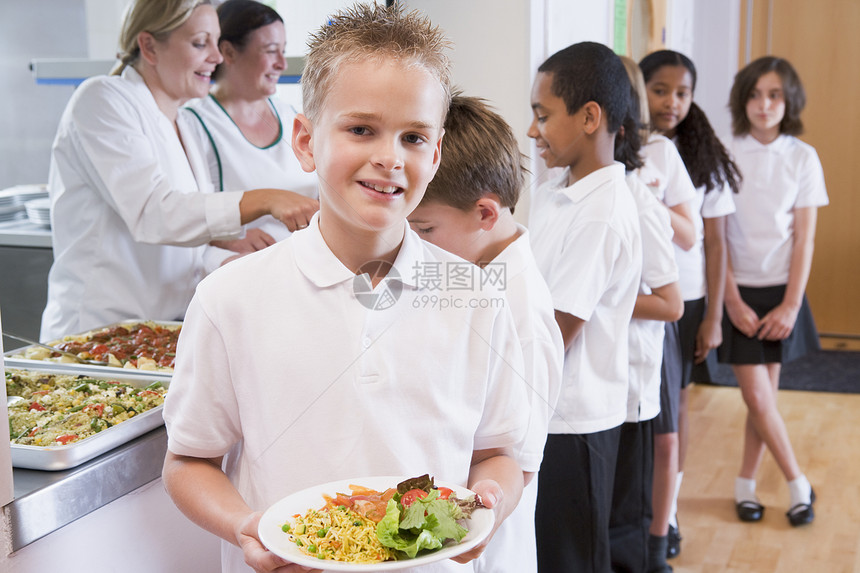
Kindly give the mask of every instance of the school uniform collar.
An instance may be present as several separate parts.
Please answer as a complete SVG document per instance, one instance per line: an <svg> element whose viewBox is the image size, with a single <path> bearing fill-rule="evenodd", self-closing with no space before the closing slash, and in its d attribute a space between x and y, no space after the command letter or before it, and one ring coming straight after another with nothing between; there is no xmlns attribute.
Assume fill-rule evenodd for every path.
<svg viewBox="0 0 860 573"><path fill-rule="evenodd" d="M293 233L289 240L293 242L296 263L303 274L318 287L324 288L355 279L356 275L335 256L322 237L319 227L319 211L311 219L307 228ZM404 219L404 234L400 249L394 263L394 272L389 275L395 277L405 285L416 287L417 283L416 269L427 261L427 253L420 238L410 228Z"/></svg>
<svg viewBox="0 0 860 573"><path fill-rule="evenodd" d="M739 152L749 153L764 152L781 154L787 152L791 143L791 136L780 134L775 140L768 144L764 144L760 142L752 136L748 134L739 138L738 139L736 147Z"/></svg>
<svg viewBox="0 0 860 573"><path fill-rule="evenodd" d="M500 253L492 262L492 264L504 264L505 268L505 274L508 279L518 275L526 269L531 256L531 250L527 228L517 222L517 228L520 235Z"/></svg>
<svg viewBox="0 0 860 573"><path fill-rule="evenodd" d="M577 181L572 185L557 190L576 204L585 199L592 193L607 184L614 183L614 184L625 183L625 168L623 164L619 162L614 162L613 164L599 169L589 174ZM567 181L569 174L569 168L566 168L559 182L562 186Z"/></svg>

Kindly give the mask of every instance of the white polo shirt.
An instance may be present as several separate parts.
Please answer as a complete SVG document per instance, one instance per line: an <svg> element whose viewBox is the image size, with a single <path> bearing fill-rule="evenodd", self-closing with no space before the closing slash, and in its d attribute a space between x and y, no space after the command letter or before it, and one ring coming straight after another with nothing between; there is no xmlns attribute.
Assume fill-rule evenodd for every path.
<svg viewBox="0 0 860 573"><path fill-rule="evenodd" d="M249 142L230 116L213 96L209 96L194 101L180 112L195 117L188 123L194 126L194 135L205 154L211 178L217 191L241 191L263 188L285 189L312 198L318 198L317 174L304 172L291 147L291 136L295 110L277 98L269 98L269 103L278 123L279 133L277 139L269 146L259 147ZM270 215L266 215L246 225L246 228L261 228L279 242L291 234L285 225ZM207 257L213 257L213 264L208 265L214 269L227 257L236 254L221 249L207 252Z"/></svg>
<svg viewBox="0 0 860 573"><path fill-rule="evenodd" d="M562 387L555 414L550 423L550 433L566 434L592 433L617 427L625 421L628 386L628 329L641 277L642 259L638 214L634 200L625 182L624 165L616 163L589 174L567 188L568 169L560 177L546 183L533 192L529 226L535 258L552 294L554 308L587 321L583 329L566 351Z"/></svg>
<svg viewBox="0 0 860 573"><path fill-rule="evenodd" d="M645 164L636 171L640 178L659 200L669 207L672 207L693 200L695 193L695 187L691 180L683 161L674 143L663 135L651 133L641 152Z"/></svg>
<svg viewBox="0 0 860 573"><path fill-rule="evenodd" d="M638 171L640 177L664 204L670 207L686 202L690 203L693 219L695 242L691 249L685 250L674 244L676 261L679 269L681 294L685 301L700 299L706 295L707 289L705 272L704 237L704 218L714 218L724 216L734 212L731 189L727 186L706 193L704 188L695 188L675 144L664 136L653 134L642 150L645 166Z"/></svg>
<svg viewBox="0 0 860 573"><path fill-rule="evenodd" d="M484 269L489 273L502 273L506 276L505 293L513 316L524 357L530 416L526 438L517 449L518 461L524 471L535 472L539 470L548 431L548 425L557 401L562 379L563 359L563 344L560 330L555 320L551 294L537 267L525 227L518 225L520 235ZM534 518L538 481L535 477L525 489L518 505L496 532L492 542L475 564L475 571L490 573L501 571L534 572L537 568Z"/></svg>
<svg viewBox="0 0 860 573"><path fill-rule="evenodd" d="M729 148L743 176L741 190L735 197L737 211L727 220L727 239L733 270L737 283L744 286L761 287L787 284L791 259L795 208L826 206L829 201L825 186L823 171L818 155L813 147L792 136L782 135L768 145L762 144L751 136L736 137L731 140Z"/></svg>
<svg viewBox="0 0 860 573"><path fill-rule="evenodd" d="M638 208L643 257L641 282L639 288L641 294L651 294L652 290L678 281L679 277L672 240L673 232L669 215L666 209L635 173L628 173L627 182ZM652 419L660 413L661 364L663 351L664 321L632 318L629 330L629 366L630 384L627 405L627 422L637 422Z"/></svg>
<svg viewBox="0 0 860 573"><path fill-rule="evenodd" d="M48 185L52 203L52 232L54 263L49 275L48 302L43 316L41 338L46 341L129 318L172 320L182 318L198 281L204 276L200 246L213 239L235 236L240 232L239 193L214 194L202 153L191 137L184 136L181 143L172 122L161 112L141 76L130 66L119 76L98 76L79 85L63 113L53 145ZM176 120L181 132L186 135L188 127L181 116Z"/></svg>
<svg viewBox="0 0 860 573"><path fill-rule="evenodd" d="M424 242L404 223L404 238L392 272L371 292L363 290L367 283L344 266L328 248L319 230L317 213L308 228L273 246L228 264L202 281L190 306L179 343L176 367L164 411L170 450L176 454L209 458L231 453L225 471L251 508L259 511L292 492L329 481L371 475L434 475L438 480L466 485L473 450L514 445L523 438L529 418L521 350L512 318L503 297L474 265ZM224 571L246 571L240 549L224 542ZM434 571L458 570L451 561Z"/></svg>

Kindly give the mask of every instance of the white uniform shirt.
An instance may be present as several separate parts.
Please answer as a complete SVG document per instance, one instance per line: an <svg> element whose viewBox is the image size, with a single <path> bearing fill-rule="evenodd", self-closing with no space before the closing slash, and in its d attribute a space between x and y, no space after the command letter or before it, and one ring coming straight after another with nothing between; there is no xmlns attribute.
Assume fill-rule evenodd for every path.
<svg viewBox="0 0 860 573"><path fill-rule="evenodd" d="M695 188L674 143L663 136L652 135L648 143L643 149L646 166L639 171L641 178L656 194L658 198L670 207L689 201L692 209L695 238L692 249L685 250L674 244L676 261L679 269L681 294L685 301L696 300L704 297L707 292L705 269L704 234L704 218L715 218L725 216L735 211L730 187L726 184L720 189L713 189L705 194L705 187ZM667 186L663 192L652 183L656 180ZM653 173L663 174L661 178Z"/></svg>
<svg viewBox="0 0 860 573"><path fill-rule="evenodd" d="M563 344L560 330L555 320L551 294L537 267L530 245L528 232L523 226L518 226L521 235L484 268L491 276L505 275L505 293L513 316L523 353L531 414L525 441L517 448L517 458L524 471L535 472L539 470L548 431L548 425L560 391L563 364ZM496 532L491 543L475 564L475 571L490 573L501 571L533 572L537 569L534 519L538 480L536 476L525 489L518 505Z"/></svg>
<svg viewBox="0 0 860 573"><path fill-rule="evenodd" d="M144 81L133 68L127 68L121 76L102 76L86 80L74 93L62 117L53 147L48 186L52 203L52 231L54 262L49 277L48 303L43 316L41 338L48 340L129 318L180 320L203 273L200 245L216 238L234 236L240 232L239 193L214 194L203 157L191 137L184 137L185 150L170 120L160 111ZM180 117L177 124L184 134L187 128Z"/></svg>
<svg viewBox="0 0 860 573"><path fill-rule="evenodd" d="M732 266L737 283L744 286L759 287L782 285L788 282L796 208L826 206L829 201L826 191L822 166L814 148L792 136L782 135L768 145L763 144L750 136L732 138L729 148L743 177L742 186L735 198L737 210L727 221L727 237Z"/></svg>
<svg viewBox="0 0 860 573"><path fill-rule="evenodd" d="M627 182L638 208L643 252L642 274L639 294L651 294L652 290L678 281L679 277L672 240L673 232L669 215L666 209L635 173L628 173ZM665 327L662 321L632 318L629 331L629 362L630 388L627 404L627 422L636 422L653 419L660 411L661 368Z"/></svg>
<svg viewBox="0 0 860 573"><path fill-rule="evenodd" d="M216 99L212 95L194 101L181 112L194 114L196 120L188 122L195 126L195 133L198 143L205 152L211 178L216 191L242 191L261 188L285 189L312 198L318 198L317 174L304 172L291 147L291 135L295 112L291 107L275 98L268 100L278 121L279 134L275 142L265 147L259 147L248 141L235 123ZM291 233L285 225L270 215L266 215L248 224L245 228L260 228L280 242ZM236 254L222 249L210 249L207 253L207 266L212 270L221 264L224 258Z"/></svg>
<svg viewBox="0 0 860 573"><path fill-rule="evenodd" d="M560 177L541 186L533 193L529 224L535 258L552 294L554 308L586 321L584 327L565 353L563 383L555 414L550 423L549 433L566 434L592 433L617 427L625 421L628 386L628 330L640 281L642 260L638 214L634 200L625 182L624 165L617 163L595 171L567 188L568 169Z"/></svg>
<svg viewBox="0 0 860 573"><path fill-rule="evenodd" d="M473 450L510 446L522 440L528 423L522 357L512 317L501 293L485 284L479 268L421 240L404 222L405 237L391 273L371 294L380 310L369 309L355 294L367 275L357 277L332 254L319 231L317 214L308 229L293 234L289 239L226 265L202 281L189 308L179 343L177 363L164 411L172 453L207 458L230 454L224 470L250 507L260 511L292 492L331 481L371 475L434 475L438 480L466 485ZM223 542L224 571L246 571L240 549ZM464 570L449 561L422 571Z"/></svg>

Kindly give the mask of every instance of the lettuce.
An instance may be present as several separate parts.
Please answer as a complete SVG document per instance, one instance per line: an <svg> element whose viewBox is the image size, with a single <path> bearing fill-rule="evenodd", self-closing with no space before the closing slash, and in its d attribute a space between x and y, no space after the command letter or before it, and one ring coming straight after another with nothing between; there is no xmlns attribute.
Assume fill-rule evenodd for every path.
<svg viewBox="0 0 860 573"><path fill-rule="evenodd" d="M462 518L462 513L457 505L446 500L438 500L438 491L434 490L426 498L418 499L409 507L403 510L401 520L401 505L394 499L389 500L386 509L386 515L377 525L377 537L383 545L403 552L412 559L423 549L433 550L441 548L446 539L452 539L459 542L469 531L457 523L457 519Z"/></svg>

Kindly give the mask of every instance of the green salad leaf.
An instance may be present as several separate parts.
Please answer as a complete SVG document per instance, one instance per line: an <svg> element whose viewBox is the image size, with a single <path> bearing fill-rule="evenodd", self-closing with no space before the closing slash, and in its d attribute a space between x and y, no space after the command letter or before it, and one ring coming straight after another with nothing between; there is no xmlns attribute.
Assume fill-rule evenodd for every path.
<svg viewBox="0 0 860 573"><path fill-rule="evenodd" d="M377 525L377 537L384 546L400 551L410 558L414 558L420 551L440 549L448 539L459 542L467 535L468 530L457 522L468 516L476 503L472 500L465 511L457 499L439 499L440 491L433 487L433 479L426 475L400 483L398 491L387 503L385 516ZM402 494L412 489L420 489L427 492L426 498L415 497L408 508L400 503Z"/></svg>

